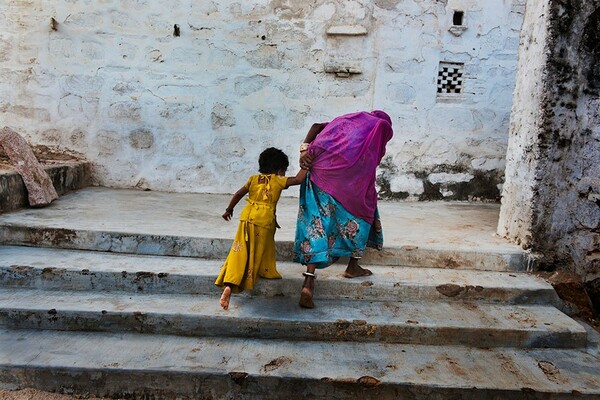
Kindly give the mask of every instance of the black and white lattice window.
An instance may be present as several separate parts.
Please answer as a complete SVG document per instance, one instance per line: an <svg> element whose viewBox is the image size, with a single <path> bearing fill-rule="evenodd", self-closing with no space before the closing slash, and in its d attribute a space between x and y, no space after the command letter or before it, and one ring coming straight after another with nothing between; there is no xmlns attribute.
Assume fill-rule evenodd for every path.
<svg viewBox="0 0 600 400"><path fill-rule="evenodd" d="M445 63L440 63L437 80L437 92L439 96L455 96L463 93L464 71L464 64L454 63Z"/></svg>

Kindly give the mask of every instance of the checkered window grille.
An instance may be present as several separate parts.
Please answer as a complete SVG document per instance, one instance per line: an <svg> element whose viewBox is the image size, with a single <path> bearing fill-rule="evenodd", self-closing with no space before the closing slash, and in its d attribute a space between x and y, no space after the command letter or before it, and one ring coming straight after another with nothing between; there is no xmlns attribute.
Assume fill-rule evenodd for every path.
<svg viewBox="0 0 600 400"><path fill-rule="evenodd" d="M459 95L463 93L464 83L464 64L454 63L447 63L441 62L439 68L437 82L437 94L443 96L448 96Z"/></svg>

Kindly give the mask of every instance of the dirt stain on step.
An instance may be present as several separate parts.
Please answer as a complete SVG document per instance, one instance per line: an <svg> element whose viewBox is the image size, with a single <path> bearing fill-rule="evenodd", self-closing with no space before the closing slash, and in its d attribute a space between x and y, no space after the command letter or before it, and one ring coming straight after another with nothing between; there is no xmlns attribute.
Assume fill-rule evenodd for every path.
<svg viewBox="0 0 600 400"><path fill-rule="evenodd" d="M282 356L283 357L279 357L272 360L268 363L263 366L262 371L265 372L270 372L284 366L291 364L293 360L292 359L288 357Z"/></svg>

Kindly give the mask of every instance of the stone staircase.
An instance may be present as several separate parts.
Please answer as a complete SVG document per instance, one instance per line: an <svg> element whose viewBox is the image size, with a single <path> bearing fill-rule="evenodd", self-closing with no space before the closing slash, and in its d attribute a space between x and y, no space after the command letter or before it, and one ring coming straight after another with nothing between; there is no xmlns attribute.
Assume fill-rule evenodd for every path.
<svg viewBox="0 0 600 400"><path fill-rule="evenodd" d="M91 188L66 196L45 210L24 210L0 216L0 312L0 388L34 387L47 390L123 398L266 399L348 399L539 399L600 398L600 364L592 332L560 311L560 301L549 283L523 272L525 255L495 238L482 235L475 225L494 209L468 210L474 221L460 213L462 229L451 219L456 206L434 219L438 230L412 239L409 235L425 223L415 216L417 205L399 203L381 204L387 246L384 255L374 253L364 260L375 273L372 277L350 280L342 278L343 264L319 271L315 296L316 308L308 311L297 307L303 267L289 262L295 200L283 199L278 211L284 230L278 234L282 280L261 281L253 292L234 296L229 312L218 306L219 291L213 283L227 250L236 225L221 222L218 215L226 196L164 194ZM422 218L448 205L420 209Z"/></svg>

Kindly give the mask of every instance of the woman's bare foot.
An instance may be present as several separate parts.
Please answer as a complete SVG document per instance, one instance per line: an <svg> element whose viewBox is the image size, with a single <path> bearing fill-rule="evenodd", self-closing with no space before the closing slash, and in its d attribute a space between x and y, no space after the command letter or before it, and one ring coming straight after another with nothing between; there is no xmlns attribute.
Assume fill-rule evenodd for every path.
<svg viewBox="0 0 600 400"><path fill-rule="evenodd" d="M315 307L313 300L313 295L312 291L308 288L304 287L301 292L300 301L299 303L300 307L305 308L311 309Z"/></svg>
<svg viewBox="0 0 600 400"><path fill-rule="evenodd" d="M315 307L313 300L314 282L316 278L314 274L315 272L316 266L310 263L307 267L307 271L303 285L300 297L299 305L303 308L307 308L311 309Z"/></svg>
<svg viewBox="0 0 600 400"><path fill-rule="evenodd" d="M360 277L369 276L373 274L370 270L363 268L358 264L358 259L354 258L351 258L345 271L343 275L346 278L352 279L353 278Z"/></svg>
<svg viewBox="0 0 600 400"><path fill-rule="evenodd" d="M232 293L231 287L227 286L224 287L222 295L220 299L220 303L221 307L225 310L229 310L228 309L230 302L231 293Z"/></svg>

